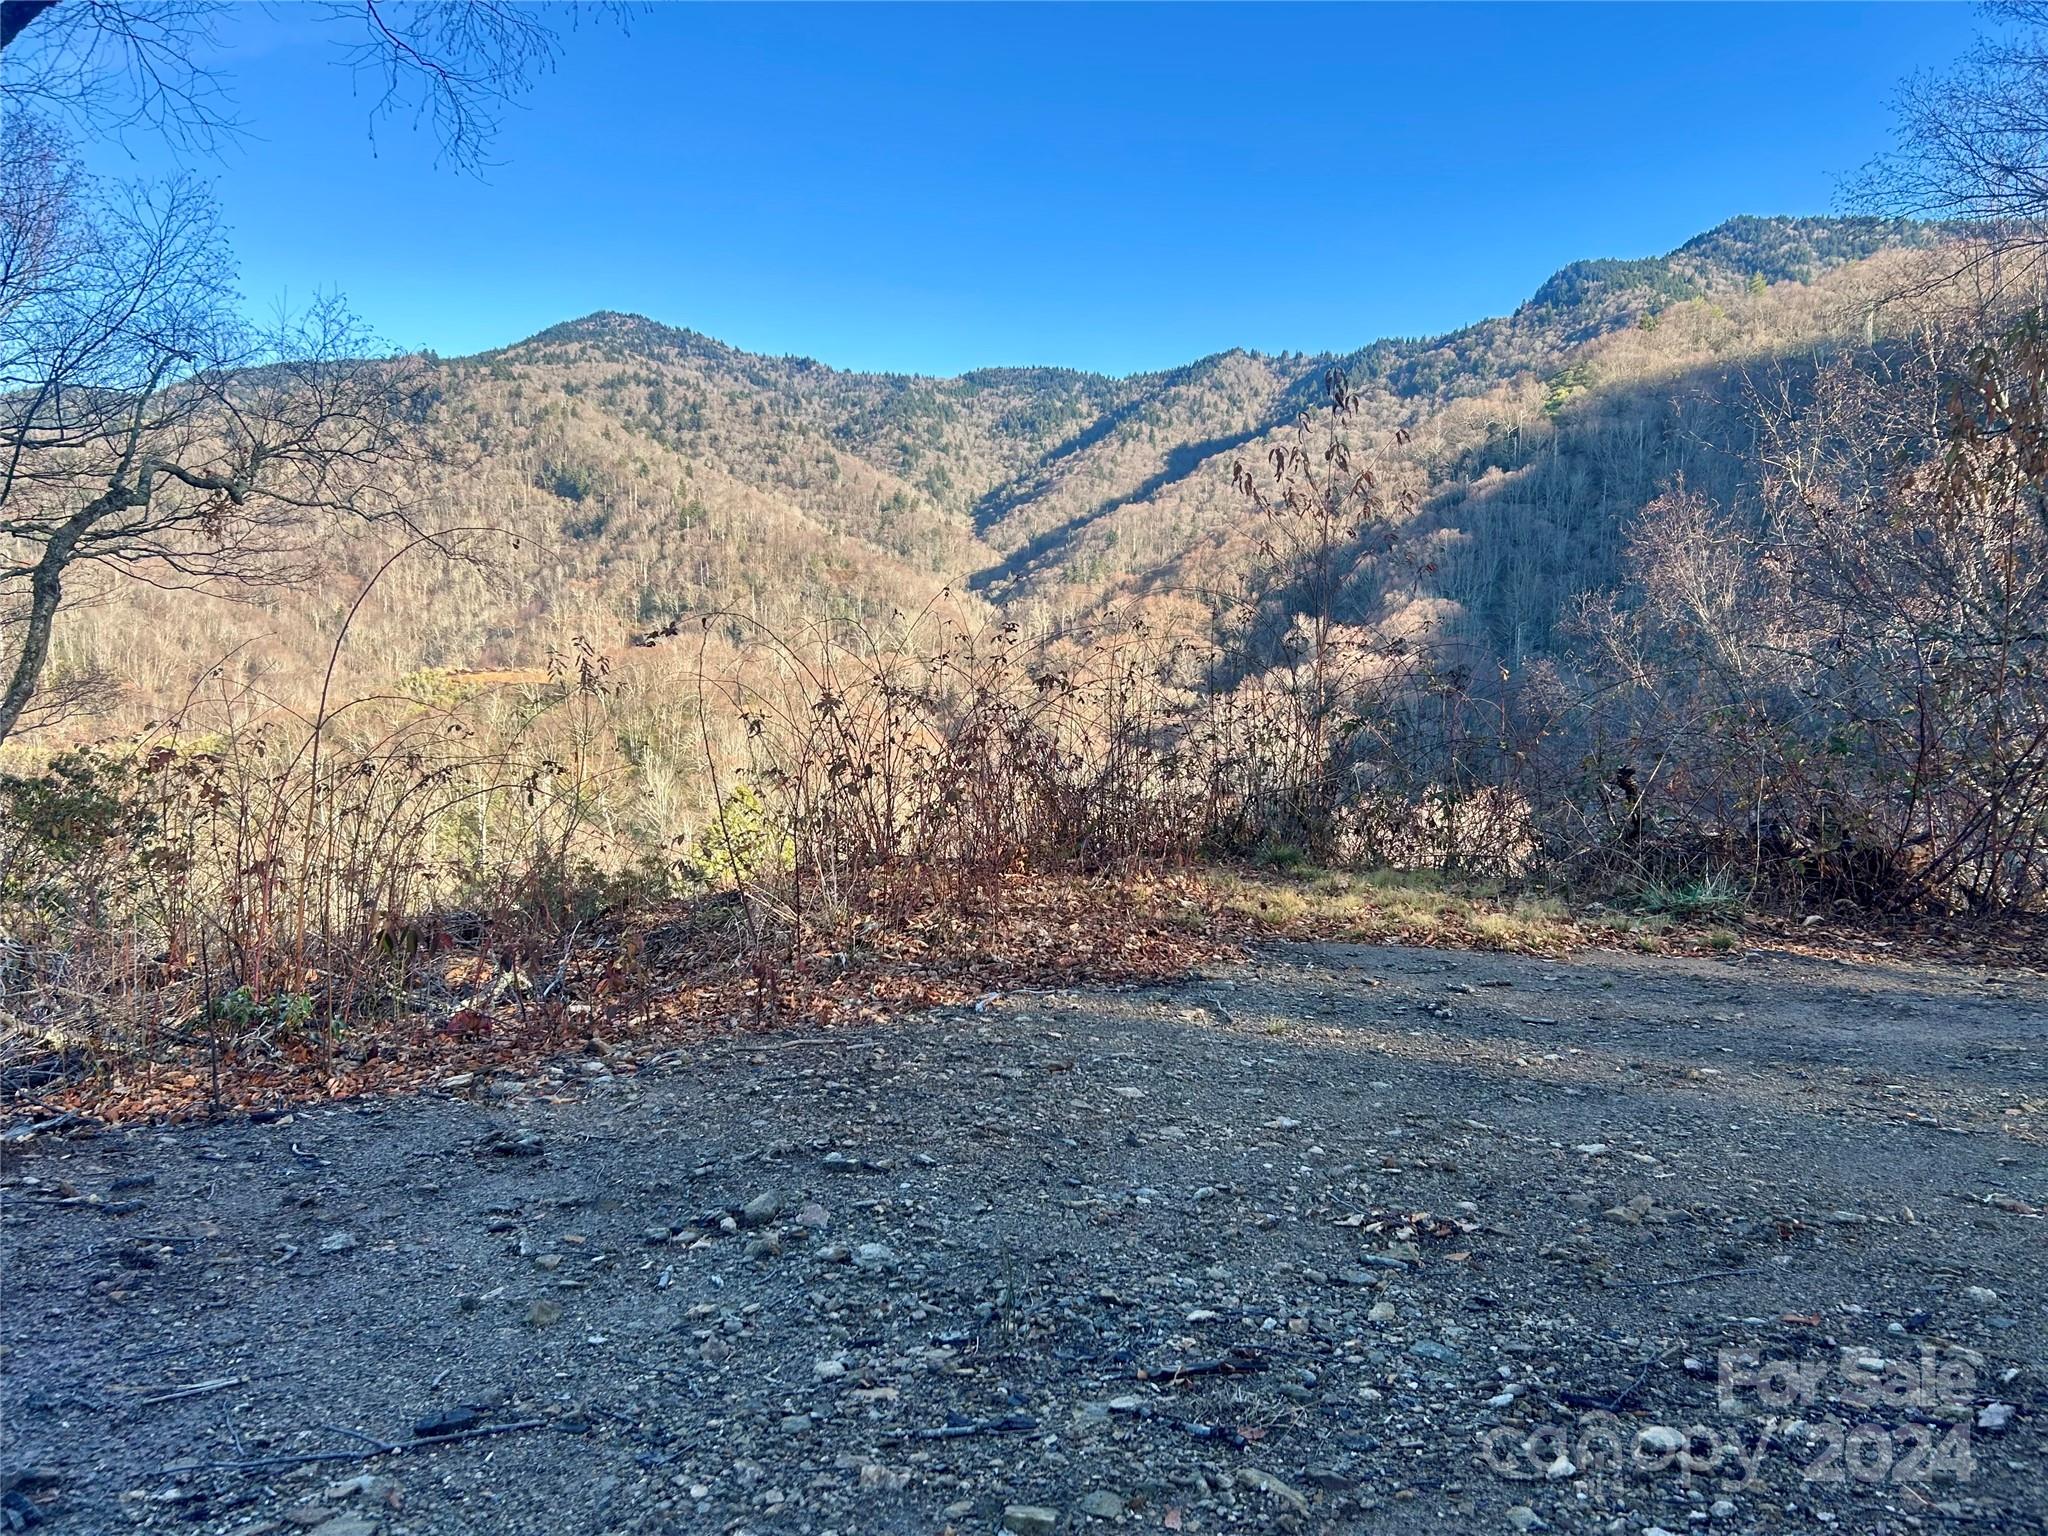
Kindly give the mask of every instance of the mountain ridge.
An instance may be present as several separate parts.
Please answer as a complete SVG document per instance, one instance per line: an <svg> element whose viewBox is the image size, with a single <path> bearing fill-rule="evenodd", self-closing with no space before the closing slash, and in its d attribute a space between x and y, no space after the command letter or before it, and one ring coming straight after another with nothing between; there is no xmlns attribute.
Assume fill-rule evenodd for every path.
<svg viewBox="0 0 2048 1536"><path fill-rule="evenodd" d="M697 330L633 311L604 308L550 325L528 336L450 360L486 359L531 347L641 336L690 349L867 379L969 384L1056 375L1118 384L1153 379L1236 355L1266 360L1351 358L1382 348L1426 347L1446 343L1477 328L1533 310L1552 310L1584 303L1595 294L1636 290L1664 300L1698 297L1712 289L1702 275L1686 285L1682 273L1709 271L1725 279L1809 282L1829 269L1891 249L1923 247L1954 235L1952 227L1929 221L1865 216L1735 214L1658 256L1580 258L1552 272L1509 315L1488 317L1443 332L1381 336L1351 349L1328 349L1312 353L1268 352L1237 344L1178 363L1118 374L1052 362L980 365L948 375L842 366L801 353L755 352ZM1650 274L1662 270L1669 280L1661 286Z"/></svg>
<svg viewBox="0 0 2048 1536"><path fill-rule="evenodd" d="M621 311L598 311L482 354L440 361L436 428L475 470L449 487L442 511L450 524L501 528L512 537L500 580L463 568L386 576L350 637L350 664L380 679L426 669L530 668L580 635L615 645L693 614L743 614L772 630L843 618L873 625L921 608L943 587L1041 629L1081 622L1115 607L1187 609L1239 588L1273 558L1231 480L1235 461L1259 467L1341 368L1360 402L1349 429L1376 469L1391 547L1347 551L1343 593L1348 622L1440 637L1512 660L1540 654L1583 596L1616 585L1629 520L1672 477L1740 503L1747 368L1834 335L1890 260L1944 237L1937 226L1747 216L1718 225L1665 256L1664 276L1580 265L1563 305L1533 303L1432 338L1380 338L1346 352L1266 354L1240 347L1122 379L1053 365L980 367L949 378L842 370L812 359L752 354L701 333ZM78 618L64 640L72 665L154 676L121 651L133 634L163 635L167 693L178 657L226 651L273 691L317 671L338 602L382 562L369 537L337 539L326 583L268 595L268 608L126 597L129 625Z"/></svg>

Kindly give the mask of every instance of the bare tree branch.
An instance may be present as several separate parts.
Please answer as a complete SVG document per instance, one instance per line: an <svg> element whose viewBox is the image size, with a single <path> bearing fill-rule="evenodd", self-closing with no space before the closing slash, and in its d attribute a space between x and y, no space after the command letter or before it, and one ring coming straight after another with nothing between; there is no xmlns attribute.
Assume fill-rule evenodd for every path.
<svg viewBox="0 0 2048 1536"><path fill-rule="evenodd" d="M338 300L326 299L264 328L245 320L210 199L201 185L177 182L143 194L107 188L79 174L38 124L9 123L0 158L0 634L0 741L17 727L41 683L68 579L85 568L126 576L162 570L190 583L266 583L303 573L324 520L340 517L407 520L426 465L419 359L381 356Z"/></svg>
<svg viewBox="0 0 2048 1536"><path fill-rule="evenodd" d="M82 131L117 137L133 129L154 133L183 148L212 153L241 133L227 78L218 63L218 24L234 9L224 0L6 0L0 7L0 47L8 64L0 80L0 109L64 118ZM431 127L443 160L467 172L483 169L504 115L554 67L563 45L556 17L566 14L572 27L589 17L623 21L625 6L600 3L547 8L505 0L322 0L316 9L333 37L339 60L369 89L371 126L396 118Z"/></svg>

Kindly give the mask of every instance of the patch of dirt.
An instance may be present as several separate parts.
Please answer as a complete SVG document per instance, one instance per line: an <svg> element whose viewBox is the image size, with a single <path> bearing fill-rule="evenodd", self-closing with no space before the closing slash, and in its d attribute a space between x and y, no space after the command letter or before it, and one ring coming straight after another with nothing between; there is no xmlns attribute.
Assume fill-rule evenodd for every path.
<svg viewBox="0 0 2048 1536"><path fill-rule="evenodd" d="M1302 944L1177 985L1025 994L827 1032L702 1041L654 1056L592 1047L517 1081L482 1073L438 1096L319 1106L268 1119L39 1138L5 1148L1 1519L46 1518L53 1532L590 1533L1162 1530L1645 1531L2040 1529L2047 1520L2048 981L1970 969L1798 958L1530 957Z"/></svg>

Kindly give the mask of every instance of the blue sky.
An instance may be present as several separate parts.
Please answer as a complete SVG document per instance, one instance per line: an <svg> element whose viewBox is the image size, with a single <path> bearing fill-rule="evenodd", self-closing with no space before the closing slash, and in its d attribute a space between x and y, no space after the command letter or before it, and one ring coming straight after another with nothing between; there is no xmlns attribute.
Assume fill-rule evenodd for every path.
<svg viewBox="0 0 2048 1536"><path fill-rule="evenodd" d="M1884 143L1896 82L1962 52L1976 20L1963 5L947 6L718 6L666 3L633 17L626 33L584 25L497 142L498 165L479 180L436 166L432 138L387 120L371 140L364 100L308 9L248 6L232 14L221 39L248 140L197 169L217 180L252 305L337 288L391 341L457 353L483 349L602 307L638 311L760 352L807 354L837 366L942 373L989 364L1048 363L1120 372L1166 366L1229 347L1315 351L1446 329L1515 307L1553 269L1576 257L1656 254L1735 213L1830 212L1841 180ZM95 152L103 169L162 170L167 152L141 142Z"/></svg>

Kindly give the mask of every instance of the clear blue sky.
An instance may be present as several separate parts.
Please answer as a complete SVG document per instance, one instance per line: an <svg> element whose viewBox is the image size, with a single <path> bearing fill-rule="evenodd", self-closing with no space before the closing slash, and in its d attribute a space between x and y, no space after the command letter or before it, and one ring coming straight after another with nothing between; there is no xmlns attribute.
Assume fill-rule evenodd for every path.
<svg viewBox="0 0 2048 1536"><path fill-rule="evenodd" d="M1433 333L1515 307L1549 272L1575 257L1657 254L1734 213L1830 212L1841 180L1884 143L1896 82L1963 51L1977 18L1963 5L1203 6L657 6L618 31L583 26L496 145L501 164L479 180L436 167L432 138L390 121L369 141L366 103L305 9L243 7L225 29L235 95L256 136L213 164L252 304L337 287L390 340L455 353L482 350L600 307L636 311L762 352L807 354L838 366L945 373L986 364L1051 363L1121 372L1171 365L1238 344L1268 351L1344 349L1383 335ZM140 160L100 152L104 168L157 169L163 154L140 144Z"/></svg>

